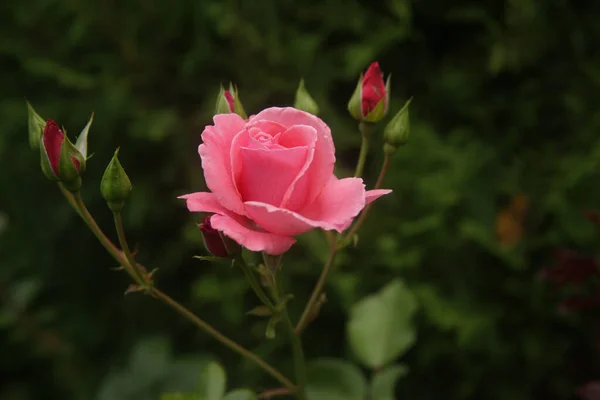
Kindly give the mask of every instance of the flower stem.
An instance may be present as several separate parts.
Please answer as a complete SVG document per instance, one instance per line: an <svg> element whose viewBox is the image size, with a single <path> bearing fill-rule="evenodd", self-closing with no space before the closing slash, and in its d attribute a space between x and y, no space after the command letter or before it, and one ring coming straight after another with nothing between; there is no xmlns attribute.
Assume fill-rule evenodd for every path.
<svg viewBox="0 0 600 400"><path fill-rule="evenodd" d="M295 334L299 336L309 323L309 318L319 298L325 284L328 275L334 264L336 255L338 250L336 246L332 246L330 249L329 257L314 288L312 293L295 328Z"/></svg>
<svg viewBox="0 0 600 400"><path fill-rule="evenodd" d="M350 231L345 235L344 239L340 242L342 247L344 247L351 243L354 236L358 231L366 219L372 204L368 204L361 213L357 220L354 224ZM389 167L390 159L390 155L385 154L384 160L377 180L374 189L379 189L382 185L384 179Z"/></svg>
<svg viewBox="0 0 600 400"><path fill-rule="evenodd" d="M287 388L288 392L292 393L296 393L296 387L293 382L257 355L233 341L221 333L192 312L155 287L150 287L150 293L152 297L161 301L189 320L202 330L233 351L253 362L271 376ZM116 247L106 236L97 224L84 203L79 192L72 194L65 189L64 187L60 186L62 192L100 242L114 259L121 265L125 267L128 265L128 260L125 254ZM134 279L136 275L131 275Z"/></svg>
<svg viewBox="0 0 600 400"><path fill-rule="evenodd" d="M369 140L367 136L363 134L362 136L361 145L358 162L355 170L354 177L358 177L362 176L365 164L368 151L369 144Z"/></svg>
<svg viewBox="0 0 600 400"><path fill-rule="evenodd" d="M287 301L284 296L279 278L280 273L275 276L275 286L274 291L278 307L278 311L282 313L283 321L291 343L297 387L297 391L296 394L299 400L303 400L306 399L305 391L306 385L306 363L301 341L300 337L296 335L295 330L288 313L287 305Z"/></svg>
<svg viewBox="0 0 600 400"><path fill-rule="evenodd" d="M261 301L272 313L276 313L276 308L272 301L271 301L254 274L250 267L245 263L244 259L240 255L235 261L241 268L245 276L251 287L257 296Z"/></svg>
<svg viewBox="0 0 600 400"><path fill-rule="evenodd" d="M123 266L127 266L127 260L122 251L121 251L110 241L97 224L95 220L90 213L82 199L80 192L73 193L73 203L74 207L89 228L99 241L105 248L113 258ZM61 185L61 190L63 189Z"/></svg>
<svg viewBox="0 0 600 400"><path fill-rule="evenodd" d="M143 275L134 258L131 252L127 242L123 226L121 212L113 212L115 226L120 244L129 266L132 276L136 282L140 287L148 287L148 283Z"/></svg>
<svg viewBox="0 0 600 400"><path fill-rule="evenodd" d="M252 361L279 382L286 387L289 392L293 393L297 390L294 384L287 378L277 370L257 355L228 338L189 310L164 293L152 286L151 291L151 295L155 298L161 301L189 320L206 333L231 350Z"/></svg>

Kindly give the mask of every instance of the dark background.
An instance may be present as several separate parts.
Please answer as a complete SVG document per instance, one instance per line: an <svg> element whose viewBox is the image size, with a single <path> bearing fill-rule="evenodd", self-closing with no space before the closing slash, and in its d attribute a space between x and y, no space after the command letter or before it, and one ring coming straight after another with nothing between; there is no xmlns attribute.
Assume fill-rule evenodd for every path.
<svg viewBox="0 0 600 400"><path fill-rule="evenodd" d="M558 248L593 256L599 235L583 213L600 205L600 115L597 111L600 97L600 31L598 3L531 0L482 1L402 0L370 1L328 0L198 0L160 1L8 0L0 2L0 391L1 400L62 399L157 399L160 392L192 386L202 362L213 357L226 365L231 386L264 387L273 383L260 372L148 297L123 294L129 282L125 275L109 270L116 266L39 169L39 155L28 146L25 97L44 118L56 119L74 138L94 110L96 118L90 134L90 159L82 188L85 200L102 227L112 235L111 216L99 194L99 180L116 146L135 188L124 214L129 240L137 244L141 263L157 268L156 285L289 373L290 349L278 341L263 340L264 324L243 314L256 303L239 271L193 259L192 255L205 254L195 222L176 195L204 189L197 150L203 125L209 124L219 83L235 82L249 114L271 105L290 105L301 76L321 107L321 116L332 128L337 149L337 175L351 176L361 139L345 107L361 71L378 59L386 75L392 73L392 113L413 95L411 141L395 155L385 186L395 192L379 201L361 235L360 248L344 253L328 285L329 302L304 337L308 356L352 357L344 343L344 325L350 305L395 277L403 278L419 299L417 344L402 360L411 370L398 387L398 399L571 399L579 386L600 376L595 340L597 309L564 304L570 288L555 289L540 276ZM320 235L306 234L286 257L288 283L297 297L289 304L297 317L326 255ZM367 161L366 179L372 186L382 159L380 132ZM594 294L594 281L589 281L584 293Z"/></svg>

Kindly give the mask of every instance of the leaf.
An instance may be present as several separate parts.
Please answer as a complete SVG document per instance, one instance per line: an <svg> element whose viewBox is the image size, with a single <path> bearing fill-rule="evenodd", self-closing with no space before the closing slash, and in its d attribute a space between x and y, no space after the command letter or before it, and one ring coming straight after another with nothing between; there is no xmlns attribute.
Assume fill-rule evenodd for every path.
<svg viewBox="0 0 600 400"><path fill-rule="evenodd" d="M226 386L226 375L221 365L215 362L209 362L201 372L198 391L198 399L205 400L221 400L225 394Z"/></svg>
<svg viewBox="0 0 600 400"><path fill-rule="evenodd" d="M281 321L281 315L279 314L275 314L268 321L265 333L266 338L270 339L274 339L276 336L276 328L277 324Z"/></svg>
<svg viewBox="0 0 600 400"><path fill-rule="evenodd" d="M370 368L378 368L392 361L410 347L415 339L414 327L410 320L417 307L416 301L413 295L400 280L394 280L376 294L366 297L353 306L347 328L349 342L352 349L360 361Z"/></svg>
<svg viewBox="0 0 600 400"><path fill-rule="evenodd" d="M270 316L272 314L268 307L264 306L258 306L247 312L246 314L255 316L264 317Z"/></svg>
<svg viewBox="0 0 600 400"><path fill-rule="evenodd" d="M357 366L344 360L332 359L319 359L308 364L307 371L307 381L306 392L308 400L362 400L366 397L367 391L367 384L365 378Z"/></svg>
<svg viewBox="0 0 600 400"><path fill-rule="evenodd" d="M76 141L75 146L85 159L87 159L88 149L88 136L89 130L93 121L94 113L92 113L88 122L83 129L80 134Z"/></svg>
<svg viewBox="0 0 600 400"><path fill-rule="evenodd" d="M404 365L392 365L385 368L374 376L371 383L371 400L395 400L395 386L398 379L407 374L408 370Z"/></svg>
<svg viewBox="0 0 600 400"><path fill-rule="evenodd" d="M219 262L228 261L228 259L220 257L210 256L195 256L192 258L195 258L204 261L215 262Z"/></svg>
<svg viewBox="0 0 600 400"><path fill-rule="evenodd" d="M222 400L257 400L258 398L255 393L248 389L237 389L230 392L225 395Z"/></svg>

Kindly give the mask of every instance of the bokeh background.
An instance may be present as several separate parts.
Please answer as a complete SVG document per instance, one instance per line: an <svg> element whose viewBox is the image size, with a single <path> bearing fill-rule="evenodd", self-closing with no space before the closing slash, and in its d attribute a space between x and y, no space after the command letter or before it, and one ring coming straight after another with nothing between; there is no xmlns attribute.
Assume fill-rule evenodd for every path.
<svg viewBox="0 0 600 400"><path fill-rule="evenodd" d="M101 226L112 233L111 216L99 194L99 180L116 146L136 189L124 213L129 239L136 244L142 264L158 268L157 284L227 333L290 372L289 349L278 340L263 341L264 323L244 315L255 301L238 271L191 258L205 253L195 222L176 195L204 189L197 149L202 127L210 121L219 84L237 83L246 110L252 113L270 105L291 105L300 77L320 105L322 118L332 127L337 149L337 176L350 176L361 144L358 132L345 107L361 71L378 59L386 75L392 73L392 113L413 95L411 142L397 153L385 183L395 193L379 201L361 235L360 246L341 256L327 289L329 301L305 336L307 355L352 358L344 341L348 307L395 277L404 280L418 299L417 344L401 359L411 370L397 387L398 399L575 399L580 386L599 378L594 273L584 274L585 286L557 285L546 279L553 264L563 268L562 284L571 269L593 264L599 236L584 212L600 208L600 114L599 3L531 0L478 1L406 0L357 1L353 0L197 0L159 1L7 0L0 2L0 318L0 400L63 399L134 400L157 399L160 392L190 387L206 359L217 359L226 366L231 386L265 387L272 383L260 371L224 349L166 308L141 295L122 296L129 280L110 269L116 266L39 169L39 155L28 148L25 97L44 118L54 118L75 136L94 110L96 118L90 134L91 157L82 193ZM289 304L298 315L327 252L319 235L307 234L285 259L289 283L297 297ZM380 132L369 154L365 177L372 186L382 160Z"/></svg>

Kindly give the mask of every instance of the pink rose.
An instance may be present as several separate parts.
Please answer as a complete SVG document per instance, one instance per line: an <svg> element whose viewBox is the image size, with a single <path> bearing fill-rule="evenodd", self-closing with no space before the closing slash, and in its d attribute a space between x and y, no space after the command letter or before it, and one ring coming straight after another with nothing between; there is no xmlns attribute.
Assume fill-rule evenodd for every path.
<svg viewBox="0 0 600 400"><path fill-rule="evenodd" d="M294 236L315 228L342 231L349 227L354 217L370 202L392 191L388 190L366 190L361 178L337 179L333 173L335 158L335 150L329 127L318 117L293 108L270 108L250 117L247 122L236 114L222 114L214 116L214 125L207 126L202 134L202 144L198 147L206 182L211 192L192 193L181 197L187 200L187 206L190 211L214 213L210 218L210 225L251 251L263 251L274 255L285 253L295 242Z"/></svg>
<svg viewBox="0 0 600 400"><path fill-rule="evenodd" d="M48 120L44 128L42 136L42 146L47 158L53 173L58 177L59 173L59 165L61 154L62 146L65 139L65 136L57 123L52 120ZM74 156L71 156L72 161L78 171L81 168L80 163Z"/></svg>

